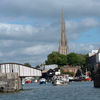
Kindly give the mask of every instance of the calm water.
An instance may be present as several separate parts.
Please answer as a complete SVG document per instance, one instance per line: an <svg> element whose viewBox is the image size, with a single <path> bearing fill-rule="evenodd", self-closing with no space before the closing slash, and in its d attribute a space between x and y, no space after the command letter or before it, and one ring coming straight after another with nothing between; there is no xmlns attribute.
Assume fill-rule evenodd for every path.
<svg viewBox="0 0 100 100"><path fill-rule="evenodd" d="M23 86L24 88L24 90L17 93L10 93L0 94L0 100L100 100L100 89L96 88L93 87L93 83L91 82L73 82L68 86L52 86L52 84L43 85L39 85L38 83L27 84Z"/></svg>

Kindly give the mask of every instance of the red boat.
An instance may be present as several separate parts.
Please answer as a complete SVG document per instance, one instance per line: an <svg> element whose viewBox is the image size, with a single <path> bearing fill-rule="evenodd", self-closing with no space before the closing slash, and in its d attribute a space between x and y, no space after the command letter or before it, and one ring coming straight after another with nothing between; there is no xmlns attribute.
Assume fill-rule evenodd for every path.
<svg viewBox="0 0 100 100"><path fill-rule="evenodd" d="M80 81L92 81L91 77L87 76L85 78Z"/></svg>
<svg viewBox="0 0 100 100"><path fill-rule="evenodd" d="M24 83L33 83L31 82L33 81L29 80Z"/></svg>
<svg viewBox="0 0 100 100"><path fill-rule="evenodd" d="M86 76L85 74L84 79L81 80L84 81L92 81L92 78L88 76L92 75L91 74L91 73L87 71L87 68L86 70Z"/></svg>

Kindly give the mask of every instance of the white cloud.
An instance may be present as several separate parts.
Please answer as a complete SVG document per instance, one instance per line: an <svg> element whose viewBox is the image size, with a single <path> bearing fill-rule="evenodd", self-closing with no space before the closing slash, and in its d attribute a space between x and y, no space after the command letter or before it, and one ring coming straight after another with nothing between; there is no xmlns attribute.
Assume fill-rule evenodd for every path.
<svg viewBox="0 0 100 100"><path fill-rule="evenodd" d="M53 51L57 51L57 49L56 45L48 44L40 44L42 45L37 45L31 46L33 45L29 46L27 44L27 47L22 47L8 50L10 49L7 49L7 51L3 51L2 54L3 55L1 55L1 51L0 54L2 57L1 63L2 62L14 62L23 63L28 62L32 64L33 65L40 64L46 60L47 55ZM15 45L13 44L11 47L12 47Z"/></svg>
<svg viewBox="0 0 100 100"><path fill-rule="evenodd" d="M6 51L2 52L5 53L3 55L12 57L22 55L24 55L33 56L31 55L35 56L42 55L46 55L52 52L53 51L57 51L57 46L52 44L53 45L49 44L48 44L44 43L46 44L37 45L31 46L33 45L29 46L28 45L25 47L18 46L21 48L17 48L17 47L14 49L7 49L7 53ZM12 47L16 44L14 44L10 47ZM13 42L14 42L14 41L13 40ZM16 42L16 41L15 40L15 42ZM19 43L19 45L20 45L20 44Z"/></svg>
<svg viewBox="0 0 100 100"><path fill-rule="evenodd" d="M6 46L2 48L4 49L0 48L1 49L0 54L1 58L1 62L12 62L23 63L28 62L32 64L33 65L37 65L43 63L47 58L48 54L52 52L53 51L58 51L58 43L53 44L53 43L51 44L47 42L48 43L42 44L31 44L29 41L29 44L26 42L13 40L13 43L9 45L11 46L6 47L8 46ZM83 53L87 53L91 52L91 50L95 49L99 49L100 45L99 43L86 43L88 44L82 43L69 43L70 52ZM19 43L17 47L16 44L18 43Z"/></svg>
<svg viewBox="0 0 100 100"><path fill-rule="evenodd" d="M49 53L53 51L54 49L55 51L55 46L53 45L35 45L35 46L24 48L22 53L29 55L39 55L44 54L44 55Z"/></svg>
<svg viewBox="0 0 100 100"><path fill-rule="evenodd" d="M4 56L3 55L3 54L0 50L0 57Z"/></svg>
<svg viewBox="0 0 100 100"><path fill-rule="evenodd" d="M0 52L1 60L3 61L7 61L24 62L28 62L28 61L33 64L38 64L42 62L47 56L47 55L53 51L57 51L59 42L60 41L61 31L61 9L64 8L65 19L66 23L67 38L69 42L70 50L75 52L82 53L87 53L93 49L98 49L99 46L100 48L100 44L94 43L96 44L89 43L85 44L85 43L74 43L70 43L70 41L74 41L81 37L81 35L90 30L96 28L100 31L100 23L99 19L100 15L100 0L77 0L77 2L74 0L62 0L64 1L58 0L1 0L0 3ZM93 36L95 36L92 34L88 34Z"/></svg>
<svg viewBox="0 0 100 100"><path fill-rule="evenodd" d="M16 24L12 24L0 23L0 35L2 36L6 35L4 36L13 37L20 37L21 35L22 39L25 35L27 37L32 36L38 32L37 28L33 27L30 25L23 25L19 24L21 25Z"/></svg>
<svg viewBox="0 0 100 100"><path fill-rule="evenodd" d="M3 39L10 40L8 39L13 40L18 40L33 41L49 41L47 42L55 41L59 41L60 36L61 32L61 24L60 22L58 23L42 25L38 25L34 26L30 25L14 24L0 23L0 38ZM77 21L72 20L70 21L71 20L68 21L67 19L66 23L66 27L67 33L69 40L74 39L80 38L79 37L82 33L94 28L99 27L100 27L99 21L93 18L86 18L84 19L83 19L79 21L75 20Z"/></svg>
<svg viewBox="0 0 100 100"><path fill-rule="evenodd" d="M95 43L93 43L89 44L91 43L84 44L86 43L71 43L69 44L70 52L82 53L85 54L83 53L88 53L92 51L93 50L98 50L100 46L100 44L98 43L93 44Z"/></svg>
<svg viewBox="0 0 100 100"><path fill-rule="evenodd" d="M0 47L10 47L13 43L13 41L9 40L0 40Z"/></svg>
<svg viewBox="0 0 100 100"><path fill-rule="evenodd" d="M56 20L57 15L58 11L60 16L61 10L63 7L66 15L66 16L75 17L92 16L100 17L100 10L99 12L100 6L100 1L98 0L77 0L77 2L74 0L62 0L64 1L58 0L41 0L43 1L39 0L1 0L0 3L0 12L2 16L3 14L3 16L12 18L17 17L17 18L25 16L27 19L27 17L34 18L46 19L51 18L52 20L53 16Z"/></svg>
<svg viewBox="0 0 100 100"><path fill-rule="evenodd" d="M66 21L66 29L68 33L70 39L78 39L79 38L82 33L83 35L83 32L86 32L94 28L96 28L100 27L100 25L99 21L93 18L87 18L83 19L79 21L71 21L73 20L69 21Z"/></svg>

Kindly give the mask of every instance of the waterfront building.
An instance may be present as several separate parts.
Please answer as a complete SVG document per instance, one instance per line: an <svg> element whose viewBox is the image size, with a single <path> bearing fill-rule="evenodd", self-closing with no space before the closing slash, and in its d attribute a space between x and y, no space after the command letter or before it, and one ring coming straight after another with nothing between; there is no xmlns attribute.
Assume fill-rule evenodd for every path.
<svg viewBox="0 0 100 100"><path fill-rule="evenodd" d="M64 17L64 11L62 11L62 22L61 35L61 40L59 46L59 50L57 51L61 54L67 55L69 50L68 46L68 42L66 36L66 31Z"/></svg>
<svg viewBox="0 0 100 100"><path fill-rule="evenodd" d="M21 77L27 77L34 76L32 77L36 76L40 76L38 77L42 76L41 70L36 69L32 67L28 67L23 65L24 64L12 63L1 63L0 66L0 73L5 73L3 74L11 73L15 72L13 73L18 73L18 76Z"/></svg>
<svg viewBox="0 0 100 100"><path fill-rule="evenodd" d="M54 64L50 64L52 65L44 65L39 68L41 70L46 70L49 71L47 70L58 68L58 65Z"/></svg>
<svg viewBox="0 0 100 100"><path fill-rule="evenodd" d="M93 51L89 52L89 57L90 57L96 54L97 52L98 54L98 50L91 50Z"/></svg>
<svg viewBox="0 0 100 100"><path fill-rule="evenodd" d="M91 54L90 52L89 55L89 62L91 65L92 66L93 66L95 70L97 69L98 65L100 62L100 47L99 50L92 50Z"/></svg>
<svg viewBox="0 0 100 100"><path fill-rule="evenodd" d="M64 73L69 72L74 73L74 77L79 70L81 72L80 66L76 66L66 65L62 67L61 68L61 69Z"/></svg>

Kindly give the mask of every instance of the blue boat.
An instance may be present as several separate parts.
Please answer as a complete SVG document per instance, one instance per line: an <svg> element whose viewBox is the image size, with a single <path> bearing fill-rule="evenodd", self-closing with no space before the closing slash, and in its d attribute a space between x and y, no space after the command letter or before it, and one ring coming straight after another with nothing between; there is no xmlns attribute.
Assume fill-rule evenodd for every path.
<svg viewBox="0 0 100 100"><path fill-rule="evenodd" d="M40 80L40 84L46 84L47 82L45 78L41 78Z"/></svg>

